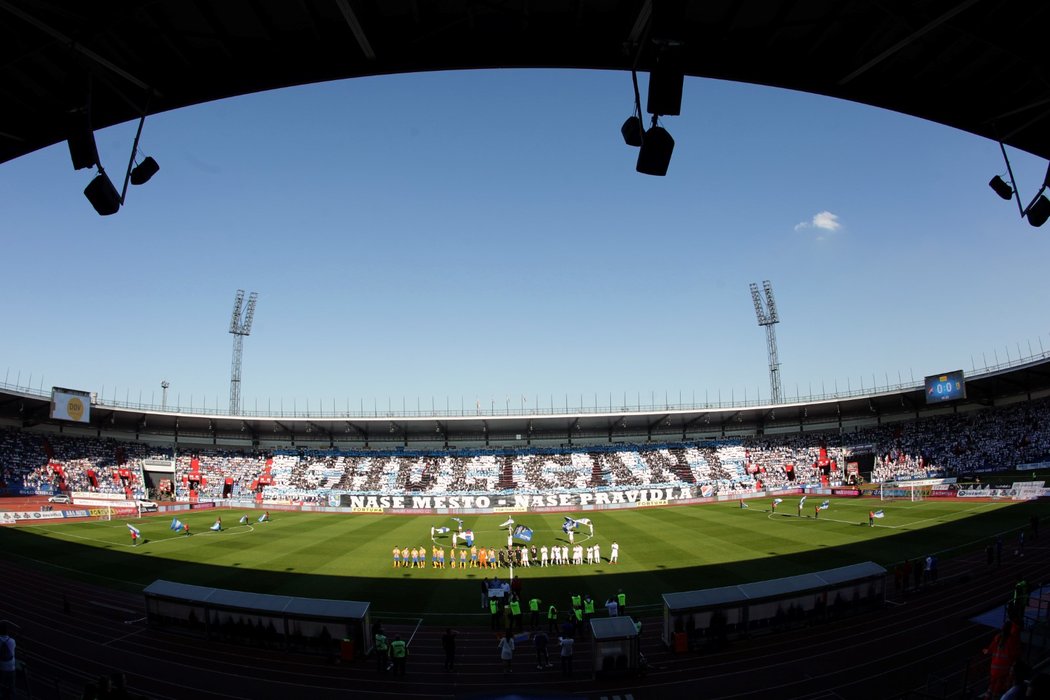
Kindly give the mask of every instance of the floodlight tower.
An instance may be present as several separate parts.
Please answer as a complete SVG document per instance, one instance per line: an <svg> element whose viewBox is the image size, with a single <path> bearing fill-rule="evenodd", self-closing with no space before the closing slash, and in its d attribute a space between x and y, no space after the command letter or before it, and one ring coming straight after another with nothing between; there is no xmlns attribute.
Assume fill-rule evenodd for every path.
<svg viewBox="0 0 1050 700"><path fill-rule="evenodd" d="M756 283L750 283L750 289L759 326L764 326L766 331L771 393L771 403L776 404L781 403L782 397L781 393L780 370L775 332L775 324L780 323L770 280L762 282L765 299L765 307L763 307L763 300Z"/></svg>
<svg viewBox="0 0 1050 700"><path fill-rule="evenodd" d="M234 335L230 388L230 415L239 415L241 406L240 397L241 370L243 346L243 339L250 334L258 294L252 291L244 310L243 322L241 315L241 310L245 292L237 289L234 306L231 318L229 332Z"/></svg>

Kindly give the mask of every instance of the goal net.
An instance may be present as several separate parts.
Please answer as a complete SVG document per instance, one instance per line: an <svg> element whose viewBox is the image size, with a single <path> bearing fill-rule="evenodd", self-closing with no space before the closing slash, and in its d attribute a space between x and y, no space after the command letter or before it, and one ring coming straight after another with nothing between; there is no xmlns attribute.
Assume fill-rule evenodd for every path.
<svg viewBox="0 0 1050 700"><path fill-rule="evenodd" d="M884 482L879 489L879 493L881 501L919 501L926 500L930 492L930 487L927 485L917 485L904 483L890 482Z"/></svg>

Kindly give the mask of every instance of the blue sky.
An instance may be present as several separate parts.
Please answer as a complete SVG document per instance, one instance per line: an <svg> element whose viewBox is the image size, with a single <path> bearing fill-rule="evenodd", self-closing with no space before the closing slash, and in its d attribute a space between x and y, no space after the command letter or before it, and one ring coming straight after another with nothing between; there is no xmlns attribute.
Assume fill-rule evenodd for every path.
<svg viewBox="0 0 1050 700"><path fill-rule="evenodd" d="M140 151L156 158L162 169L149 184L132 190L118 215L99 218L81 194L91 175L72 169L65 143L0 166L5 271L0 280L7 330L0 363L6 381L85 389L122 400L160 401L160 380L170 380L169 404L227 407L232 337L226 332L236 289L260 293L254 328L244 344L242 399L245 409L387 409L474 406L557 406L643 400L726 400L769 395L764 332L756 323L747 284L771 279L782 319L777 331L785 394L840 389L971 366L1050 345L1045 314L1050 229L1033 229L985 184L1003 168L997 144L947 127L853 103L751 85L687 78L682 116L662 120L677 143L667 178L640 175L617 130L633 108L629 73L521 70L388 76L300 87L202 105L147 118ZM103 161L115 182L125 166L136 126L127 123L96 134ZM1032 196L1047 164L1011 150L1023 195Z"/></svg>

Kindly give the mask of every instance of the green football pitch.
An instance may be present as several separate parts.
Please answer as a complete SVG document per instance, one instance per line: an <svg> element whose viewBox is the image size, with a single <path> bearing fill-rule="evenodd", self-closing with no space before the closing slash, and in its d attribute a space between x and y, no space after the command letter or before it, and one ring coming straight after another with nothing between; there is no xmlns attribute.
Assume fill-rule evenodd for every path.
<svg viewBox="0 0 1050 700"><path fill-rule="evenodd" d="M451 547L450 535L431 536L431 527L456 526L449 516L408 516L271 511L271 522L257 523L259 511L222 510L178 512L194 534L185 537L170 530L172 515L73 523L48 523L0 528L0 556L76 579L137 591L157 579L275 594L369 601L375 611L407 615L480 613L480 581L495 574L507 579L508 569L432 568L394 568L392 547ZM585 525L575 537L577 544L600 544L603 561L594 565L515 568L525 596L563 602L572 592L588 593L601 602L622 588L632 605L659 604L661 593L701 589L822 570L870 560L888 567L902 560L937 552L942 559L967 550L982 549L999 533L1012 548L1017 533L1041 507L1036 503L951 501L881 502L871 499L831 499L830 507L815 518L813 508L824 499L810 496L799 518L798 497L789 497L771 514L771 499L753 500L745 510L736 502L690 506L577 513L593 521L593 538ZM515 521L534 530L533 544L568 544L561 514L514 513ZM506 542L505 515L463 516L464 527L474 531L478 545L498 547ZM607 561L613 540L619 543L620 561L614 566ZM133 548L128 522L140 530L145 541ZM868 511L881 508L886 516L868 526ZM225 527L220 533L208 530L219 514ZM246 513L248 524L237 522Z"/></svg>

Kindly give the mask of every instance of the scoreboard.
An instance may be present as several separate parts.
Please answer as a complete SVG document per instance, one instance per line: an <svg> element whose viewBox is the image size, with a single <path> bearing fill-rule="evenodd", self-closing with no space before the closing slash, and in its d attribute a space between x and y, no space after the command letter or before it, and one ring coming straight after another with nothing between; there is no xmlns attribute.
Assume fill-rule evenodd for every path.
<svg viewBox="0 0 1050 700"><path fill-rule="evenodd" d="M51 395L50 418L55 419L83 423L90 423L91 397L88 392L72 390L53 386Z"/></svg>
<svg viewBox="0 0 1050 700"><path fill-rule="evenodd" d="M925 395L927 404L932 404L962 399L966 398L964 373L962 369L925 377Z"/></svg>

